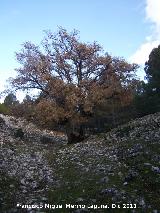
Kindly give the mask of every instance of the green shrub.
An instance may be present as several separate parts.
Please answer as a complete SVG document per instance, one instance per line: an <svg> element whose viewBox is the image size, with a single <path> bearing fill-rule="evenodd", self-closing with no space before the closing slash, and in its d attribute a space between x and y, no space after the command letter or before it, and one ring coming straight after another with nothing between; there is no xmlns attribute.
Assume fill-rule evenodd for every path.
<svg viewBox="0 0 160 213"><path fill-rule="evenodd" d="M8 114L9 113L9 109L4 103L0 103L0 113L3 114Z"/></svg>

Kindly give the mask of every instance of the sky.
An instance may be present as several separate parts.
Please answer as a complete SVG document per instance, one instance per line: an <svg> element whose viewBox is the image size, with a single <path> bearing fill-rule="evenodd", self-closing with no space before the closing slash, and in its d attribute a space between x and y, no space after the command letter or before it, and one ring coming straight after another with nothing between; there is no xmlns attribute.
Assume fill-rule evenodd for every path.
<svg viewBox="0 0 160 213"><path fill-rule="evenodd" d="M141 68L137 74L143 81L144 75L143 67L148 58L149 54L154 47L157 47L160 42L160 0L80 0L10 0L1 0L0 3L0 92L4 91L6 84L6 80L10 77L14 77L16 74L15 69L20 65L16 62L15 53L20 51L23 43L27 40L39 45L44 36L44 30L57 31L57 26L61 26L65 28L69 31L76 29L80 31L80 37L81 41L88 42L96 41L103 46L105 52L107 52L114 56L124 57L127 61L140 64ZM22 93L17 93L18 97L22 99Z"/></svg>

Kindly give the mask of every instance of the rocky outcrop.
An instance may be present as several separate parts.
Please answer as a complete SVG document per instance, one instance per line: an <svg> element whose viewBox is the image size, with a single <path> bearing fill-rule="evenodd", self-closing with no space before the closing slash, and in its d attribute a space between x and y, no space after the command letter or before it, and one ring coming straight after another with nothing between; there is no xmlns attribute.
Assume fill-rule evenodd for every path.
<svg viewBox="0 0 160 213"><path fill-rule="evenodd" d="M36 198L40 198L42 201L46 199L45 196L46 192L50 189L51 186L58 185L58 183L55 177L55 171L50 167L46 158L49 149L55 150L59 147L64 145L66 140L64 135L57 134L45 130L41 131L34 125L20 119L8 116L0 115L0 199L1 203L0 208L0 212L5 212L5 207L7 210L9 201L11 196L12 202L14 207L16 207L16 202L31 203L35 202ZM11 208L9 212L17 212L16 208Z"/></svg>
<svg viewBox="0 0 160 213"><path fill-rule="evenodd" d="M132 121L127 124L118 127L109 132L97 135L91 136L81 143L67 145L65 136L57 133L40 130L34 125L22 120L7 116L0 116L0 140L1 144L0 151L0 212L45 212L45 210L36 209L36 211L29 209L22 210L20 207L16 208L16 203L23 204L40 204L49 203L51 204L64 203L83 204L94 205L106 204L110 205L113 203L121 205L129 203L136 204L137 209L129 209L131 213L148 212L159 212L160 206L159 191L160 175L160 157L159 153L160 145L160 113L143 117ZM82 209L68 210L68 212L93 212L92 209ZM96 209L95 212L100 213L105 212L105 209ZM115 209L119 212L124 212L123 209ZM57 142L55 138L58 138Z"/></svg>
<svg viewBox="0 0 160 213"><path fill-rule="evenodd" d="M105 135L106 140L111 142L116 141L121 141L134 140L141 139L146 141L155 140L160 140L160 113L156 113L154 114L148 115L138 119L131 121L128 123L124 125L119 126L119 127L114 129L107 133Z"/></svg>
<svg viewBox="0 0 160 213"><path fill-rule="evenodd" d="M64 134L53 131L44 130L37 128L37 126L32 123L30 123L24 119L18 118L12 117L14 116L9 116L0 114L0 119L3 120L3 125L4 123L9 132L10 130L10 134L17 138L19 138L27 141L31 141L32 143L36 142L49 143L54 143L59 144L66 143L67 139L67 138Z"/></svg>
<svg viewBox="0 0 160 213"><path fill-rule="evenodd" d="M135 209L130 209L130 212L159 212L160 208L159 190L160 178L159 174L160 170L160 113L146 116L132 121L127 124L118 127L109 132L93 136L82 143L75 144L70 147L67 146L57 152L56 164L61 168L62 174L66 172L65 167L70 168L74 171L78 170L77 177L75 174L75 183L69 182L68 186L77 187L77 191L80 190L77 183L82 184L87 179L89 183L85 188L89 187L89 192L93 186L100 189L96 191L96 195L92 197L92 194L89 198L89 202L93 204L98 202L100 200L109 204L113 203L122 205L124 203L135 203L138 207ZM80 196L84 203L87 202L88 197L84 195L85 196ZM96 212L105 212L102 210L96 210ZM63 176L62 182L64 178L67 183L68 181ZM123 212L122 208L119 212Z"/></svg>

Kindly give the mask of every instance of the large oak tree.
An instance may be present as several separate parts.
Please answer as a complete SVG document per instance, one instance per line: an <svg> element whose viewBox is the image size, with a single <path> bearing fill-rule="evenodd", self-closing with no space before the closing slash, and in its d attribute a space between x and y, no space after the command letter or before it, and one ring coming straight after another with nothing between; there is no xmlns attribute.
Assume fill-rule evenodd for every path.
<svg viewBox="0 0 160 213"><path fill-rule="evenodd" d="M89 43L85 43L80 41L78 32L74 30L73 32L69 33L64 28L59 28L57 33L47 32L41 46L37 46L29 42L23 43L23 49L18 53L16 53L17 59L21 66L17 69L17 77L11 80L11 84L17 89L25 90L32 89L37 89L42 92L36 107L37 114L35 115L40 118L41 122L56 122L65 125L69 143L70 142L75 142L84 138L84 123L93 115L95 107L104 102L114 99L118 100L120 104L125 104L131 100L131 91L133 84L137 67L137 65L128 63L122 58L113 57L107 53L104 54L101 46L97 42ZM76 127L76 134L74 134L74 127Z"/></svg>

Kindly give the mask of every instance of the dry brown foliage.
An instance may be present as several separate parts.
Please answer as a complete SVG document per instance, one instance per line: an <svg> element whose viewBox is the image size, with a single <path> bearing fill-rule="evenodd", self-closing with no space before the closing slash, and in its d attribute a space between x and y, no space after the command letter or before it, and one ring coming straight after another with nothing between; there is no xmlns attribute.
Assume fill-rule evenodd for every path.
<svg viewBox="0 0 160 213"><path fill-rule="evenodd" d="M43 123L58 122L67 124L70 130L73 125L83 126L81 125L90 118L93 112L95 107L107 100L116 99L123 105L128 104L132 98L132 93L137 65L127 63L123 58L111 57L108 53L104 54L101 46L97 42L89 43L84 43L79 40L78 32L74 30L73 32L69 33L64 28L60 28L56 34L49 32L48 31L42 43L42 48L29 42L24 43L22 51L16 54L18 62L22 65L17 70L18 76L10 81L16 90L17 89L27 90L30 89L38 89L42 93L36 106L37 116Z"/></svg>

